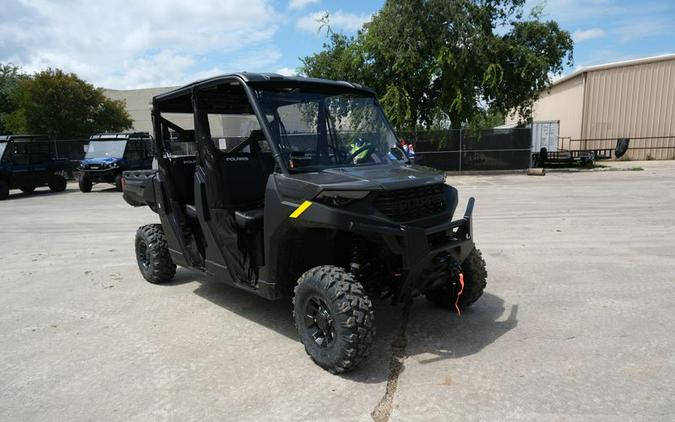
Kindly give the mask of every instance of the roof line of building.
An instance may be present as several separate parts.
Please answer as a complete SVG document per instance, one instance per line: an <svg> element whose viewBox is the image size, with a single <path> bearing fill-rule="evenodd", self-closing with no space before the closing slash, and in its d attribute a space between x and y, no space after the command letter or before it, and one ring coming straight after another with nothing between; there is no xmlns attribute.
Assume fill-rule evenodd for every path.
<svg viewBox="0 0 675 422"><path fill-rule="evenodd" d="M138 88L122 89L108 88L104 87L102 88L104 91L115 92L140 91L151 90L172 90L177 88L180 86L165 86L161 87L152 87Z"/></svg>
<svg viewBox="0 0 675 422"><path fill-rule="evenodd" d="M574 78L580 74L612 68L630 66L675 59L675 53L670 53L656 56L652 56L643 58L620 61L597 65L582 67L552 82L550 86L554 86Z"/></svg>

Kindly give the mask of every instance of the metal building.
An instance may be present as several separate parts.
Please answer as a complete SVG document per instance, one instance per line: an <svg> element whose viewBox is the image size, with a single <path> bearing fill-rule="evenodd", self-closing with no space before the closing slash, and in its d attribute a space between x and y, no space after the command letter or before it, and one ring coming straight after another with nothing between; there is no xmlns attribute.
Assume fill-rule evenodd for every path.
<svg viewBox="0 0 675 422"><path fill-rule="evenodd" d="M533 121L560 121L561 147L567 149L596 148L612 148L618 138L630 138L630 148L626 156L631 159L675 159L675 54L664 55L582 68L554 82L547 91L541 93L534 106ZM517 117L512 116L507 120L518 121Z"/></svg>
<svg viewBox="0 0 675 422"><path fill-rule="evenodd" d="M113 100L123 100L126 104L126 109L133 121L133 125L132 130L138 132L144 132L153 133L151 117L151 103L153 97L160 94L174 89L174 87L162 87L158 88L137 89L127 90L120 90L104 89L104 95Z"/></svg>

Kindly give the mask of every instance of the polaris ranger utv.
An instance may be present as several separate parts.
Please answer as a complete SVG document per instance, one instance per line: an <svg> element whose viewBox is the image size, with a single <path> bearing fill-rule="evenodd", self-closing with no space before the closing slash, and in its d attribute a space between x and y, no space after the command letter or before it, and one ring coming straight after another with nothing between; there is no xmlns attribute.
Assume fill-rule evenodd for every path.
<svg viewBox="0 0 675 422"><path fill-rule="evenodd" d="M168 283L179 265L271 300L293 295L294 317L299 337L311 359L334 374L354 369L369 353L375 332L372 298L390 298L396 304L420 295L449 310L467 308L480 297L486 284L485 263L473 243L471 218L474 201L471 197L463 217L452 220L458 200L457 189L445 184L444 173L410 164L372 90L353 83L266 74L243 73L206 79L154 97L152 112L157 171L125 172L124 198L132 205L149 205L159 216L161 223L139 227L134 245L141 274L151 283ZM163 140L195 143L196 155L172 155Z"/></svg>
<svg viewBox="0 0 675 422"><path fill-rule="evenodd" d="M94 183L113 183L118 191L122 191L122 171L129 170L150 169L152 165L151 136L147 133L108 133L94 135L90 137L85 157L80 163L79 187L81 192L91 192Z"/></svg>
<svg viewBox="0 0 675 422"><path fill-rule="evenodd" d="M10 189L19 189L26 193L32 192L39 186L48 186L52 192L60 192L65 191L67 184L64 174L69 168L69 162L65 159L57 159L53 141L48 140L46 136L34 135L8 135L0 137L0 200L8 199Z"/></svg>

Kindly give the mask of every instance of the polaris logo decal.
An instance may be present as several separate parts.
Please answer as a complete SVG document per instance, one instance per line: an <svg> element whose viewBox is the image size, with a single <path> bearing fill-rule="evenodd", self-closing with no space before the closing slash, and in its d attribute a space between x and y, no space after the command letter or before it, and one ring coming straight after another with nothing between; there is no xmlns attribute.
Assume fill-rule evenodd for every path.
<svg viewBox="0 0 675 422"><path fill-rule="evenodd" d="M225 160L228 161L232 162L241 161L249 161L249 158L247 157L226 157Z"/></svg>

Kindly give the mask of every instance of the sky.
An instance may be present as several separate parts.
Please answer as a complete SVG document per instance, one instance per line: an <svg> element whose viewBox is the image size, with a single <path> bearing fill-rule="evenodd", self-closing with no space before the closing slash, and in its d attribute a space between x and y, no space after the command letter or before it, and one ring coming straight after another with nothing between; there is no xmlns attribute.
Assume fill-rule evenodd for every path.
<svg viewBox="0 0 675 422"><path fill-rule="evenodd" d="M319 51L326 40L325 32L319 32L318 18L328 11L332 30L352 35L382 7L384 0L60 0L0 0L0 63L12 62L31 73L51 66L75 73L89 82L106 88L125 89L180 85L218 74L242 71L293 74L301 64L300 58ZM600 0L549 0L544 7L544 19L555 19L575 39L574 64L566 69L567 73L584 66L675 52L675 0L650 1ZM530 10L542 0L529 0L526 7Z"/></svg>

